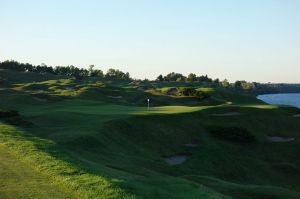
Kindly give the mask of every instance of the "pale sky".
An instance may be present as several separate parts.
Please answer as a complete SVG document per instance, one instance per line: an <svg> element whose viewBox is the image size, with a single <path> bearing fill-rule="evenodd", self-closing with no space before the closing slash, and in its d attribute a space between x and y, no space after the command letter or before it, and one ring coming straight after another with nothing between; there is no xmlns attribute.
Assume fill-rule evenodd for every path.
<svg viewBox="0 0 300 199"><path fill-rule="evenodd" d="M154 78L161 74L172 72L178 72L186 75L191 72L201 75L208 75L213 78L227 79L231 81L240 80L267 82L295 82L300 83L300 1L296 0L194 0L71 0L25 0L0 0L0 62L9 59L36 64L44 63L51 66L60 65L74 65L78 67L86 67L91 64L104 71L111 67L130 72L132 77L141 78Z"/></svg>

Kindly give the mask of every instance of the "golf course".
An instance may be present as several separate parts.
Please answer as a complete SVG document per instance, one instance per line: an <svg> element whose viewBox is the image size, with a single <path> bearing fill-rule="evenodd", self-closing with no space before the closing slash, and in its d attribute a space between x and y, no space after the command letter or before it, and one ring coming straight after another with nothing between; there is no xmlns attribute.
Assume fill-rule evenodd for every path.
<svg viewBox="0 0 300 199"><path fill-rule="evenodd" d="M257 99L253 93L240 92L213 84L197 82L150 81L109 79L94 77L76 78L71 76L0 69L0 199L43 198L58 198L141 199L241 199L300 199L300 124L299 109L291 106L269 105Z"/></svg>

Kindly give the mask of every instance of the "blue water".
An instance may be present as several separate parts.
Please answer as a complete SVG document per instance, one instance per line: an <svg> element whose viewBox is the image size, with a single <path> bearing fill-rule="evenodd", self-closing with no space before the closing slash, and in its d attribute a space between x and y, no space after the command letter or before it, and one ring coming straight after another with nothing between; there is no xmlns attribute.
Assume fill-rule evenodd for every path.
<svg viewBox="0 0 300 199"><path fill-rule="evenodd" d="M257 96L257 98L269 104L284 105L289 105L294 106L300 108L300 93L286 93L284 94L269 94L261 95Z"/></svg>

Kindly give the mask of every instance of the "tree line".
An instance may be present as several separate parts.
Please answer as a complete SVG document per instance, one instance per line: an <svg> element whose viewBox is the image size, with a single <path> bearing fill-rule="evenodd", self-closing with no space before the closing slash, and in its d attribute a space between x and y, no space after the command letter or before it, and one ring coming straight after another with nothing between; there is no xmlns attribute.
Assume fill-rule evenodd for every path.
<svg viewBox="0 0 300 199"><path fill-rule="evenodd" d="M196 74L192 73L191 73L187 76L183 76L185 75L178 73L172 72L164 76L163 75L159 75L156 79L156 81L161 82L165 81L170 82L175 82L173 81L180 82L200 82L215 83L219 83L219 79L212 80L214 79L210 78L206 75L197 76Z"/></svg>
<svg viewBox="0 0 300 199"><path fill-rule="evenodd" d="M270 93L289 92L300 92L300 84L265 84L253 82L248 82L243 80L239 80L231 84L227 79L221 81L217 78L218 79L212 79L206 75L202 75L198 76L191 72L187 77L180 73L172 72L164 76L160 75L154 80L157 82L198 82L212 84L210 85L223 87L238 92L244 92L258 94ZM20 63L11 59L6 61L0 62L0 69L5 69L23 72L34 72L42 74L49 74L67 76L74 77L78 79L81 79L85 77L96 77L101 78L107 80L124 80L129 81L133 80L128 72L124 72L117 69L110 68L105 74L99 69L95 69L95 65L90 65L87 69L83 68L79 68L72 65L68 66L58 66L52 67L45 64L37 65L36 66L28 63Z"/></svg>
<svg viewBox="0 0 300 199"><path fill-rule="evenodd" d="M217 78L218 79L214 79L210 78L206 75L197 76L196 74L192 73L191 72L188 76L184 76L183 74L173 72L163 76L164 75L159 75L156 79L156 81L161 82L194 82L209 83L215 86L218 86L226 88L240 92L251 92L255 90L258 85L258 83L251 82L247 82L243 80L241 81L239 80L233 83L231 83L226 79L225 78L222 82Z"/></svg>
<svg viewBox="0 0 300 199"><path fill-rule="evenodd" d="M97 77L110 80L131 80L130 75L128 72L124 72L117 69L110 68L105 75L102 70L96 69L94 69L94 65L90 65L88 69L83 68L79 68L72 65L68 66L54 66L56 67L49 66L45 65L47 64L35 65L37 66L27 63L20 63L16 61L12 60L8 60L6 61L0 62L0 69L5 69L17 71L22 72L33 72L43 74L49 74L58 75L69 76L74 77L78 79L81 79L85 77Z"/></svg>

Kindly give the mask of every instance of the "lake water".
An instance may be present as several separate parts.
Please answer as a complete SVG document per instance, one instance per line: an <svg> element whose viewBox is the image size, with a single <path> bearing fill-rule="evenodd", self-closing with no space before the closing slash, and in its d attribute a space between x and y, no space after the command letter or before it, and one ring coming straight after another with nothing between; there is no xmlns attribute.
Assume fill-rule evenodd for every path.
<svg viewBox="0 0 300 199"><path fill-rule="evenodd" d="M261 100L269 104L288 105L295 106L299 108L300 108L300 93L283 93L281 94L270 94L260 95L256 97Z"/></svg>

